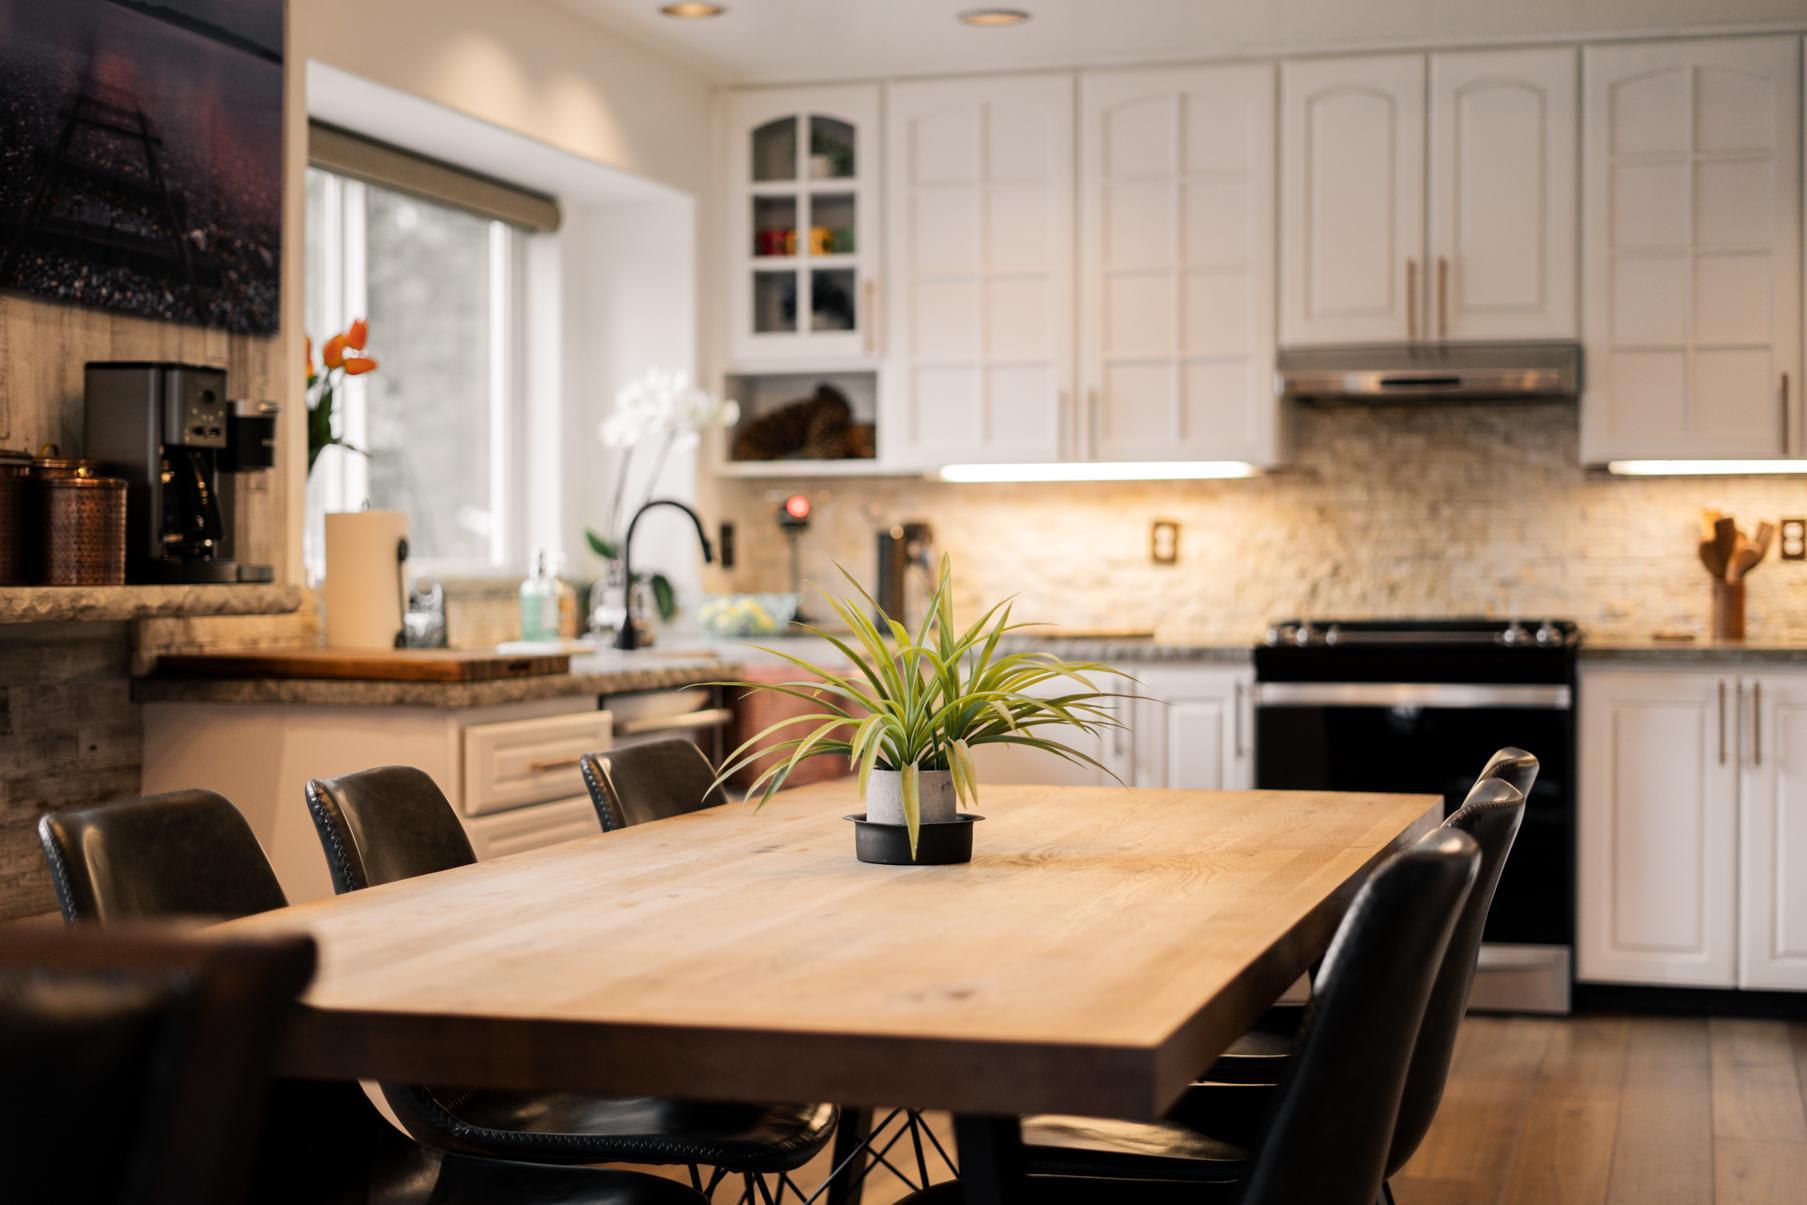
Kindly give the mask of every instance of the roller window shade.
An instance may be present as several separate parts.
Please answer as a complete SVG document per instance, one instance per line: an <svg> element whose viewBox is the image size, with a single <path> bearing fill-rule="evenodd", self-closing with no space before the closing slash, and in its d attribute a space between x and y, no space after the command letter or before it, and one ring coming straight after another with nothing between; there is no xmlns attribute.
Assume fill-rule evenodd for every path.
<svg viewBox="0 0 1807 1205"><path fill-rule="evenodd" d="M561 212L554 198L321 122L309 121L309 161L316 167L468 211L485 218L501 221L532 232L554 232L560 227Z"/></svg>

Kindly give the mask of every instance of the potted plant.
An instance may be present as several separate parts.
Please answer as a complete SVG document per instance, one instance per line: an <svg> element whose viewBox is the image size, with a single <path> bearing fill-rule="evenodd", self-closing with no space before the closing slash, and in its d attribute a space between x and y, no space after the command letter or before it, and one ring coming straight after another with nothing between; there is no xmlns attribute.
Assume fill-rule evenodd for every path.
<svg viewBox="0 0 1807 1205"><path fill-rule="evenodd" d="M971 859L972 824L983 817L958 808L979 806L979 786L971 749L988 743L1026 746L1116 775L1095 758L1055 738L1060 729L1093 735L1120 726L1110 702L1136 696L1097 689L1095 676L1124 676L1103 663L1063 660L1045 651L1000 651L1005 635L1036 624L1010 623L1011 603L1001 601L963 630L954 622L950 559L945 557L924 619L914 634L886 613L844 568L854 596L838 597L818 591L849 631L846 637L801 623L797 628L830 643L852 667L839 673L782 650L753 646L805 670L812 678L778 683L734 682L723 685L781 693L812 703L810 712L780 720L741 744L722 765L718 783L760 758L781 755L752 782L747 795L763 806L805 758L844 756L856 772L865 815L855 816L859 859L880 862L962 862ZM1073 687L1049 695L1045 684Z"/></svg>

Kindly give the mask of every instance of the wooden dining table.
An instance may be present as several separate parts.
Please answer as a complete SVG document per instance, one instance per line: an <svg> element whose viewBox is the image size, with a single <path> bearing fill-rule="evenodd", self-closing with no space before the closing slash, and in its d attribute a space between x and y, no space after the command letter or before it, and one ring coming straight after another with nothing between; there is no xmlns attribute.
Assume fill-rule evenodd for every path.
<svg viewBox="0 0 1807 1205"><path fill-rule="evenodd" d="M1442 799L1425 795L984 785L973 861L959 866L884 866L856 862L848 814L862 810L849 780L786 790L762 808L728 805L229 922L222 929L242 934L306 931L319 942L319 973L285 1029L278 1070L298 1076L750 1101L789 1100L950 1110L970 1203L1012 1200L1021 1181L1020 1115L1058 1112L1144 1121L1160 1117L1194 1078L1323 953L1352 895L1378 862L1441 821Z"/></svg>

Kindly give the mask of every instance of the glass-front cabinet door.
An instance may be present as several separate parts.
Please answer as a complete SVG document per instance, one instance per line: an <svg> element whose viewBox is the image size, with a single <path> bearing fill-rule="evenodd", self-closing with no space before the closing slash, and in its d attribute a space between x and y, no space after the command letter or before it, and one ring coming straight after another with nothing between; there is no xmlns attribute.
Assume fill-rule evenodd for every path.
<svg viewBox="0 0 1807 1205"><path fill-rule="evenodd" d="M877 200L879 91L876 86L791 89L742 93L730 100L728 135L728 306L730 359L737 365L779 362L871 361L879 357L876 266L880 263Z"/></svg>

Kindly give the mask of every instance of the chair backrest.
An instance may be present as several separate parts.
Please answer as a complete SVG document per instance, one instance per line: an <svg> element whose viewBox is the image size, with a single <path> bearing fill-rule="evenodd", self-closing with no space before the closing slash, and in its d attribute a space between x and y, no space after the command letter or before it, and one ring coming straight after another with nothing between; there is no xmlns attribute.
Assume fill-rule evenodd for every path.
<svg viewBox="0 0 1807 1205"><path fill-rule="evenodd" d="M223 797L211 791L186 790L45 814L39 821L39 837L48 861L61 910L66 919L110 921L200 915L235 917L284 907L288 902L262 849L242 815Z"/></svg>
<svg viewBox="0 0 1807 1205"><path fill-rule="evenodd" d="M1473 839L1458 829L1438 829L1418 844L1391 857L1369 876L1345 915L1318 974L1294 1056L1288 1062L1274 1114L1256 1158L1242 1205L1273 1205L1308 1201L1318 1205L1372 1205L1379 1196L1402 1089L1426 1004L1462 904L1479 870L1480 853Z"/></svg>
<svg viewBox="0 0 1807 1205"><path fill-rule="evenodd" d="M329 779L309 779L305 791L307 805L327 858L335 891L339 894L474 863L477 856L451 804L428 774L411 766L387 766Z"/></svg>
<svg viewBox="0 0 1807 1205"><path fill-rule="evenodd" d="M1506 780L1482 778L1470 791L1462 807L1445 821L1442 831L1458 830L1471 836L1480 849L1481 861L1478 877L1459 914L1425 1012L1401 1100L1387 1170L1389 1179L1404 1167L1420 1145L1436 1115L1446 1083L1456 1041L1476 969L1483 932L1496 887L1524 816L1525 796ZM1532 758L1530 778L1535 776L1536 760Z"/></svg>
<svg viewBox="0 0 1807 1205"><path fill-rule="evenodd" d="M35 1201L224 1205L245 1200L267 1087L270 1062L282 1019L314 972L313 940L299 935L250 941L208 938L158 927L77 925L67 929L20 926L0 932L0 1081L13 1087L0 1098L0 1148L10 1200Z"/></svg>
<svg viewBox="0 0 1807 1205"><path fill-rule="evenodd" d="M1525 799L1529 799L1540 768L1539 760L1531 753L1517 747L1505 747L1497 751L1491 756L1476 780L1476 785L1489 779L1499 779L1514 787Z"/></svg>
<svg viewBox="0 0 1807 1205"><path fill-rule="evenodd" d="M681 738L668 738L627 746L601 754L585 754L579 763L604 832L724 804L728 800L722 788L714 783L716 772L698 745Z"/></svg>

